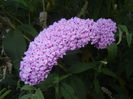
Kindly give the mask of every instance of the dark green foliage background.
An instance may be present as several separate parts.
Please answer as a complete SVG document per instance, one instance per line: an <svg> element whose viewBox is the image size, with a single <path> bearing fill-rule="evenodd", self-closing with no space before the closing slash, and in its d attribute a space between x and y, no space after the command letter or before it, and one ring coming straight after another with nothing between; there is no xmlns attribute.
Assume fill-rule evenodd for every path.
<svg viewBox="0 0 133 99"><path fill-rule="evenodd" d="M1 52L0 59L0 79L2 79L0 82L0 99L133 99L133 45L132 41L133 29L133 0L0 0L0 43L1 47L0 48ZM69 18L77 16L81 18L91 18L95 20L102 17L105 18L110 18L117 23L117 32L115 33L116 37L116 42L111 45L106 49L102 50L98 50L92 46L88 45L83 48L74 51L68 52L66 56L59 60L57 66L53 68L50 74L46 80L35 86L30 86L26 85L20 80L19 75L19 62L20 62L24 52L28 48L29 42L33 40L36 35L43 29L39 24L39 14L43 11L47 12L47 27L55 21L57 21L62 18L70 19ZM11 74L8 70L7 62L12 64L12 71ZM3 74L3 69L7 68L6 74ZM12 61L6 60L7 56ZM4 79L1 78L5 75Z"/></svg>

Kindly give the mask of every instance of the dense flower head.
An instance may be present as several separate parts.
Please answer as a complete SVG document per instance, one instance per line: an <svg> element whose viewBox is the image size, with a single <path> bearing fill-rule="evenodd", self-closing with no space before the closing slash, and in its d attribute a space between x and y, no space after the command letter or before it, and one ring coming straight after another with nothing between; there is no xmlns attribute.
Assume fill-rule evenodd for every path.
<svg viewBox="0 0 133 99"><path fill-rule="evenodd" d="M47 78L47 77L51 70L53 66L57 65L57 60L61 58L65 55L67 51L74 50L83 47L88 44L91 44L95 46L99 49L103 49L107 47L107 46L111 44L115 41L113 32L116 32L116 23L115 23L110 19L100 19L95 22L94 20L90 19L82 19L75 17L68 20L64 19L64 18L57 22L55 22L46 29L45 29L39 33L39 34L30 44L28 50L24 53L25 55L23 58L23 59L20 64L20 79L26 83L24 84L35 85Z"/></svg>

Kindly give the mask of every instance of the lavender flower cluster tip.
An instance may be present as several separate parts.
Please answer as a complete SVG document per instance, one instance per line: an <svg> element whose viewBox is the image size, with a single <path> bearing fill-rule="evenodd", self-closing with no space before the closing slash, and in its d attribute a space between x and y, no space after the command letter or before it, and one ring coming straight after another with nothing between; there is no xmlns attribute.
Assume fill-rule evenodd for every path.
<svg viewBox="0 0 133 99"><path fill-rule="evenodd" d="M51 70L53 66L57 65L57 60L61 58L65 55L67 51L78 49L85 46L85 45L89 44L93 45L99 49L103 49L107 47L107 46L111 44L115 41L114 36L114 32L116 32L116 23L114 22L110 19L100 19L95 22L94 20L90 19L82 19L75 17L68 20L64 19L64 18L57 22L55 22L46 29L45 29L39 33L39 34L30 44L28 50L24 53L25 55L23 58L23 59L20 64L20 79L26 83L24 84L35 85L42 81L46 79Z"/></svg>

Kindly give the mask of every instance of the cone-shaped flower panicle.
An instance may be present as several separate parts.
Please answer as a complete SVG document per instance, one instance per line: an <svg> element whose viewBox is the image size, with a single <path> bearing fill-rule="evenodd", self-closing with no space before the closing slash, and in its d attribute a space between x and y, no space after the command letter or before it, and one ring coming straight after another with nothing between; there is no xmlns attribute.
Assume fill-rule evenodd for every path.
<svg viewBox="0 0 133 99"><path fill-rule="evenodd" d="M100 19L95 22L91 19L82 19L75 17L68 20L64 19L59 20L61 21L55 22L46 29L40 32L40 34L31 42L30 43L28 50L24 53L25 55L23 58L23 59L20 64L20 76L21 80L25 82L25 84L34 85L38 84L41 81L45 80L50 72L53 66L57 65L57 60L64 57L62 56L65 55L67 51L78 49L85 46L85 45L89 44L93 45L99 49L103 49L107 47L107 46L111 44L115 41L113 32L116 32L116 23L114 22L110 19Z"/></svg>

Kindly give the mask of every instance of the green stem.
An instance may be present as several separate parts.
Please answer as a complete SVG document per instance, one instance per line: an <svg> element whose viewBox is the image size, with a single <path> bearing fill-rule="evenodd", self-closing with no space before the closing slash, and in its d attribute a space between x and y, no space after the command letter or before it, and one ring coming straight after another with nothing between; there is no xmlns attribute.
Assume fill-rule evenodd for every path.
<svg viewBox="0 0 133 99"><path fill-rule="evenodd" d="M81 9L82 10L78 13L77 17L82 17L80 16L84 15L88 5L88 1L86 0L85 3Z"/></svg>
<svg viewBox="0 0 133 99"><path fill-rule="evenodd" d="M0 16L0 21L9 26L13 29L15 30L16 29L14 24L12 24L8 19L7 21L4 17Z"/></svg>
<svg viewBox="0 0 133 99"><path fill-rule="evenodd" d="M73 75L70 73L61 77L60 78L59 80L55 82L51 85L48 86L47 89L54 86L56 84L69 77Z"/></svg>
<svg viewBox="0 0 133 99"><path fill-rule="evenodd" d="M5 10L5 8L3 6L1 7L4 13L8 15L7 16L11 17L12 18L18 22L18 23L22 24L24 23L10 13L9 14L7 10Z"/></svg>
<svg viewBox="0 0 133 99"><path fill-rule="evenodd" d="M66 68L63 66L61 66L63 65L58 62L58 65L63 71L68 72Z"/></svg>

